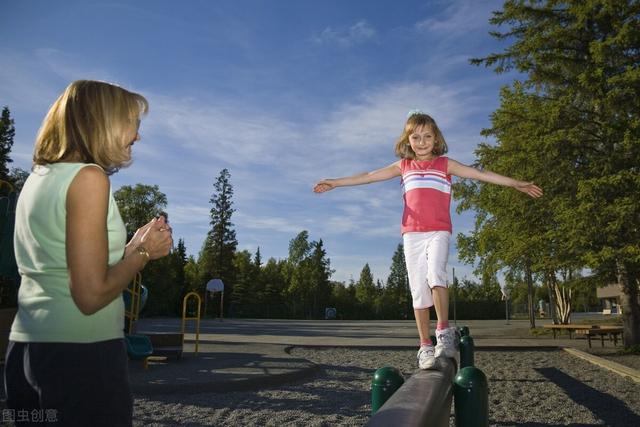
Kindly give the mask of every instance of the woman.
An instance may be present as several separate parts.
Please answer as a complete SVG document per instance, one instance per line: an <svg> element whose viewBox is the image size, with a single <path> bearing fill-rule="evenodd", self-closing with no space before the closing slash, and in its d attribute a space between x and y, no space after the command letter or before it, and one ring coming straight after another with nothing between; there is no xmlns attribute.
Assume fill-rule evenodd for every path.
<svg viewBox="0 0 640 427"><path fill-rule="evenodd" d="M50 108L36 139L33 170L22 189L17 205L14 243L17 263L22 279L18 297L18 312L12 326L5 367L5 384L8 408L14 411L17 424L50 422L66 426L129 426L132 422L132 398L129 385L126 352L123 337L124 308L121 293L147 262L167 255L172 245L171 230L163 217L153 220L138 230L126 246L126 231L110 188L109 175L131 162L131 146L140 139L138 132L141 115L148 111L148 103L144 97L108 83L82 80L71 83Z"/></svg>

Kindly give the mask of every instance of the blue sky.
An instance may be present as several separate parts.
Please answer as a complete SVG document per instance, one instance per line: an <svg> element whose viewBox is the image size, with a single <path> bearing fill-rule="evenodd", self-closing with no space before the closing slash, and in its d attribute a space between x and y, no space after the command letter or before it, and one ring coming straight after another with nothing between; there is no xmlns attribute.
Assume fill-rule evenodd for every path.
<svg viewBox="0 0 640 427"><path fill-rule="evenodd" d="M357 280L364 264L369 262L375 278L386 281L393 252L401 239L398 228L403 204L399 180L359 187L341 188L319 196L311 192L318 179L349 175L385 166L395 161L393 146L401 131L408 110L419 108L435 117L450 147L449 156L466 164L474 162L474 149L483 139L479 132L490 125L490 115L499 105L499 87L510 83L514 75L496 75L489 69L469 65L468 59L499 51L504 47L488 35L491 12L500 9L503 1L317 0L132 1L86 0L56 2L4 0L0 22L0 104L9 106L16 126L12 166L30 169L34 136L49 106L69 82L78 79L107 80L143 94L150 102L150 112L141 125L142 141L134 146L134 165L112 176L113 189L138 183L157 184L168 197L168 211L176 239L184 238L189 254L198 254L209 225L209 203L214 181L222 168L230 169L236 212L233 217L240 250L261 248L263 258L286 258L290 239L307 229L312 240L323 239L337 281ZM452 244L449 269L455 268L457 277L472 277L472 267L458 262L456 244ZM454 235L472 228L473 214L457 215L452 205Z"/></svg>

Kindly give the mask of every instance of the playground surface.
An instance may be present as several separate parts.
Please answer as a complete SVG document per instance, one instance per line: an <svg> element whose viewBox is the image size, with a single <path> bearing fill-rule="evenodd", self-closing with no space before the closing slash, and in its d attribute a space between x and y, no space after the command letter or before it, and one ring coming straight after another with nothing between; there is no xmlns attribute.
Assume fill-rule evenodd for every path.
<svg viewBox="0 0 640 427"><path fill-rule="evenodd" d="M199 353L195 356L195 334L189 333L194 328L187 327L183 357L179 360L170 357L165 360L151 361L146 370L138 360L130 363L131 384L134 394L138 396L179 393L225 392L262 389L314 376L319 366L291 350L296 347L347 347L398 350L416 349L416 330L414 321L325 321L241 319L201 320L200 328ZM624 366L586 352L588 344L586 338L561 336L554 340L551 336L530 337L527 332L529 324L527 320L487 320L483 321L458 321L458 326L469 326L477 350L506 349L556 349L560 347L575 349L574 354L613 372L612 375L626 375L640 382L640 371L629 366ZM164 318L140 319L137 325L137 333L154 332L175 333L181 331L180 319ZM607 349L614 350L613 343L606 342Z"/></svg>

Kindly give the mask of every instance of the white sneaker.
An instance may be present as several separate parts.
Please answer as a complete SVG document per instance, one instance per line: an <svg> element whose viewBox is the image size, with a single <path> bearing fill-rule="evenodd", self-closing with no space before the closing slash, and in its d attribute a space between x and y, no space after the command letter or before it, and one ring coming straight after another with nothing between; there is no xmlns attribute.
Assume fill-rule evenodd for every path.
<svg viewBox="0 0 640 427"><path fill-rule="evenodd" d="M423 370L436 369L436 360L434 356L435 352L433 345L424 345L426 346L421 346L417 354L418 363L418 367Z"/></svg>
<svg viewBox="0 0 640 427"><path fill-rule="evenodd" d="M435 347L435 358L444 357L453 358L457 358L459 349L458 341L459 341L456 328L451 327L441 330L436 330L436 341L437 343Z"/></svg>

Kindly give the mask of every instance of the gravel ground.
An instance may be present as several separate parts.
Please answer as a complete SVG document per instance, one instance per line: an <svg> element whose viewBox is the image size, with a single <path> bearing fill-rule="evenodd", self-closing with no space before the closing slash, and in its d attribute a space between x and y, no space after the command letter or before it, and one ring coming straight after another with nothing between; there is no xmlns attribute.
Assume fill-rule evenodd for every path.
<svg viewBox="0 0 640 427"><path fill-rule="evenodd" d="M584 350L584 351L609 360L640 371L640 354L626 354L619 348L595 347L595 345L592 349L588 349Z"/></svg>
<svg viewBox="0 0 640 427"><path fill-rule="evenodd" d="M415 367L415 351L401 350L389 351L341 348L319 349L297 347L292 350L293 356L305 358L321 365L323 369L314 378L261 391L157 396L135 399L134 426L306 426L363 425L370 416L370 386L373 373L378 368L389 365L399 368L408 379ZM561 351L528 351L478 351L475 355L475 364L488 376L490 388L490 426L571 426L578 427L595 425L618 426L640 426L640 385Z"/></svg>

